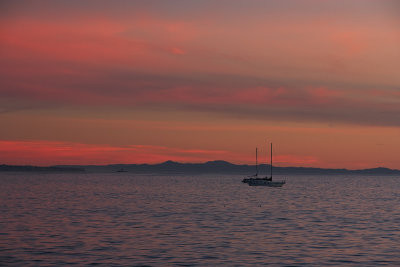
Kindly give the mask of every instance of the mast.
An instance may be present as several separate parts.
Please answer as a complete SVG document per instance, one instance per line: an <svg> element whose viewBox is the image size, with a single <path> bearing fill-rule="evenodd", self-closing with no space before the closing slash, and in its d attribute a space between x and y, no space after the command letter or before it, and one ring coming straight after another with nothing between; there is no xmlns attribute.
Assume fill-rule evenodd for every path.
<svg viewBox="0 0 400 267"><path fill-rule="evenodd" d="M270 163L271 169L270 167L271 175L271 180L272 178L272 141L271 144L271 165Z"/></svg>
<svg viewBox="0 0 400 267"><path fill-rule="evenodd" d="M258 148L256 146L256 176L258 176L258 160L257 156L258 152L257 154L258 150L257 152Z"/></svg>

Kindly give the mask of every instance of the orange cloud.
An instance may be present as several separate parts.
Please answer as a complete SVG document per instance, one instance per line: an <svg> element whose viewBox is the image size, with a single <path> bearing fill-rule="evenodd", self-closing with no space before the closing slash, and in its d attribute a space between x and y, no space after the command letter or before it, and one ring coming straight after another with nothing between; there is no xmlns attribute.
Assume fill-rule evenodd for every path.
<svg viewBox="0 0 400 267"><path fill-rule="evenodd" d="M133 140L138 143L164 145L169 148L72 144L60 142L56 144L41 142L24 147L30 154L24 154L22 145L16 143L7 150L11 159L37 162L40 154L50 161L64 162L93 159L93 162L106 162L111 158L120 162L161 161L168 159L198 161L216 159L224 159L235 162L253 162L251 156L226 150L240 143L244 152L253 136L273 135L264 125L278 127L295 122L297 126L281 130L274 137L294 140L290 148L276 160L305 164L313 162L314 158L290 156L290 152L299 155L306 149L293 150L293 145L303 143L314 150L311 155L325 153L324 162L318 161L321 166L353 164L334 160L333 153L325 151L335 150L339 129L313 129L308 126L315 122L326 127L338 124L352 127L341 131L347 136L359 125L378 127L380 131L364 144L386 139L385 134L400 126L399 63L399 24L386 20L387 14L380 9L381 1L369 1L364 6L351 1L312 1L296 2L296 8L284 1L249 1L244 5L227 5L222 1L192 3L161 1L156 5L151 1L103 2L85 5L64 1L49 1L45 3L8 1L0 19L0 119L4 126L0 139L46 139L85 142L122 144L118 138L122 132L109 125L99 128L96 123L76 123L77 118L126 118L131 115L140 120L165 120L165 124L142 128L139 134L133 126L130 133L124 132L126 145ZM357 158L368 153L353 144L368 132L360 127L345 144L355 151L362 151L347 157ZM208 149L221 148L225 153L189 151L202 135L208 136L201 141L209 144ZM160 127L171 136L161 140L154 136L154 127ZM45 113L54 115L54 123L37 124ZM75 130L71 132L66 124L60 123L62 117L70 117ZM189 131L179 124L179 120L192 122ZM332 144L322 152L315 140L320 138L319 144ZM398 149L396 137L391 137L392 149ZM299 133L306 132L308 137L299 142ZM395 126L389 130L376 126ZM91 135L107 128L101 134ZM185 147L184 152L175 147ZM132 121L121 125L136 124Z"/></svg>
<svg viewBox="0 0 400 267"><path fill-rule="evenodd" d="M184 149L145 145L135 145L120 147L121 146L99 145L92 145L67 142L45 141L0 141L0 151L1 155L0 160L3 164L21 164L44 165L69 164L88 164L135 163L159 163L167 160L171 160L183 162L202 162L212 160L222 159L229 155L228 151L192 149Z"/></svg>
<svg viewBox="0 0 400 267"><path fill-rule="evenodd" d="M180 48L176 47L175 47L171 49L171 52L176 55L182 55L186 54L186 51Z"/></svg>
<svg viewBox="0 0 400 267"><path fill-rule="evenodd" d="M319 160L317 157L309 156L288 155L287 155L279 155L274 158L274 162L278 164L281 164L285 166L318 166Z"/></svg>
<svg viewBox="0 0 400 267"><path fill-rule="evenodd" d="M115 146L107 145L93 145L77 143L53 141L36 140L34 141L0 141L0 164L27 165L37 165L42 166L67 164L86 165L97 164L97 165L118 163L127 164L158 163L170 160L181 162L190 162L194 163L215 160L224 160L241 164L245 163L250 164L254 164L254 160L253 155L247 153L243 154L235 152L222 150L186 149L146 145ZM276 155L275 162L279 164L296 166L300 165L309 166L319 161L314 157L304 157L292 155Z"/></svg>
<svg viewBox="0 0 400 267"><path fill-rule="evenodd" d="M366 28L358 27L357 30L353 27L351 30L347 30L343 27L337 28L333 28L331 32L328 37L328 41L329 39L335 46L337 51L350 57L356 56L366 51L369 45L367 41L369 37L365 36Z"/></svg>

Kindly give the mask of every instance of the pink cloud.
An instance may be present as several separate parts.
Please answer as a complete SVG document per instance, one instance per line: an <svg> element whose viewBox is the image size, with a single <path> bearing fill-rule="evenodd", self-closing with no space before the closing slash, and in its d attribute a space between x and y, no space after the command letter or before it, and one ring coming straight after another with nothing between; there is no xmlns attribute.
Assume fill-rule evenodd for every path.
<svg viewBox="0 0 400 267"><path fill-rule="evenodd" d="M177 47L173 47L172 49L171 47L171 52L176 55L185 55L186 53L186 51L182 49Z"/></svg>
<svg viewBox="0 0 400 267"><path fill-rule="evenodd" d="M226 151L216 150L188 149L174 148L158 146L142 145L121 146L99 145L91 145L78 143L36 140L34 141L0 141L0 151L1 155L0 160L3 164L20 164L43 165L70 164L89 164L136 163L159 163L167 160L171 160L183 162L202 162L210 160L222 159L230 154Z"/></svg>
<svg viewBox="0 0 400 267"><path fill-rule="evenodd" d="M3 25L0 40L0 45L7 58L25 60L55 61L52 67L59 68L66 62L81 64L99 65L106 66L110 64L125 65L132 67L151 68L171 65L174 62L164 56L169 54L182 55L186 53L183 47L186 42L194 34L195 29L185 23L172 21L149 16L144 19L143 16L134 17L129 20L114 20L93 16L91 17L80 17L76 20L66 22L61 20L55 20L50 23L46 20L34 19L18 19L8 18L1 21Z"/></svg>
<svg viewBox="0 0 400 267"><path fill-rule="evenodd" d="M329 104L333 105L337 102L347 98L347 101L353 101L343 90L335 90L322 87L308 88L295 88L277 87L279 88L257 86L251 88L247 87L232 89L223 87L215 88L208 88L190 87L187 86L183 87L177 87L157 92L150 92L144 91L137 95L139 101L143 102L168 103L186 103L216 105L220 104L229 105L254 105L262 107L263 105L299 107L297 106L324 105Z"/></svg>
<svg viewBox="0 0 400 267"><path fill-rule="evenodd" d="M8 141L4 140L0 142L0 164L25 165L35 165L44 166L66 164L77 164L81 165L122 163L123 164L160 163L169 160L181 162L204 162L212 160L224 160L240 164L254 164L254 160L253 155L239 153L231 151L221 150L187 149L160 146L144 145L117 146L105 145L96 145L68 142L36 140L26 141ZM291 165L304 165L309 166L319 161L315 157L290 155L276 155L275 160L276 164Z"/></svg>
<svg viewBox="0 0 400 267"><path fill-rule="evenodd" d="M125 16L120 18L101 16L91 13L80 15L74 20L25 17L6 17L1 19L2 31L0 38L2 61L0 66L1 80L0 96L18 101L24 101L39 105L54 104L93 106L100 105L134 107L173 106L178 109L187 110L195 106L196 110L221 110L226 113L242 109L244 116L265 113L271 114L280 119L286 116L295 119L301 116L314 120L320 111L328 112L330 118L349 119L353 109L360 114L366 111L381 109L385 111L399 112L393 100L388 97L373 98L369 91L364 91L364 80L376 75L365 75L364 68L373 67L373 52L366 57L368 63L353 69L363 77L354 78L354 85L344 82L347 78L353 83L353 76L344 70L348 64L354 66L353 56L371 52L371 46L379 44L369 42L376 32L381 34L379 40L387 40L385 45L391 49L395 34L392 29L379 31L357 23L349 23L349 30L343 22L317 15L318 20L307 18L297 25L276 16L246 20L243 24L230 17L233 26L228 27L217 18L176 19L158 14L134 12L135 16ZM338 67L340 77L326 78L334 72L327 65L331 63ZM265 24L267 33L248 30L261 23ZM385 81L396 82L391 76L385 74ZM381 62L389 62L386 53ZM388 55L398 50L388 49ZM395 66L381 69L396 70ZM256 38L257 42L247 41ZM316 119L324 120L322 115ZM360 121L358 117L352 121ZM303 79L309 82L297 81ZM329 69L326 73L323 68Z"/></svg>

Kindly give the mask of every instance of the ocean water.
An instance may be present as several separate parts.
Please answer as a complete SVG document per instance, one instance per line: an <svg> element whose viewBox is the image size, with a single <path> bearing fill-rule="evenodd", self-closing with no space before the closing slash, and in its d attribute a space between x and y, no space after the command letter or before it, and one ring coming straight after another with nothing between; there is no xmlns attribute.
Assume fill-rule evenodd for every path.
<svg viewBox="0 0 400 267"><path fill-rule="evenodd" d="M213 175L177 176L137 175L129 173L101 174L46 174L2 173L0 177L0 266L69 266L73 265L126 266L355 266L400 266L400 177L314 176L285 176L287 183L283 188L253 187L241 183L242 175Z"/></svg>

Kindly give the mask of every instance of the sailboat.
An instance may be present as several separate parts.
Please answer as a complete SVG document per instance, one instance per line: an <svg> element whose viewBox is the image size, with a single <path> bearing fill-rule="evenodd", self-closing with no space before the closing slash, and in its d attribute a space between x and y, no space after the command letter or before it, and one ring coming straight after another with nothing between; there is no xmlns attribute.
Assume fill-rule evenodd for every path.
<svg viewBox="0 0 400 267"><path fill-rule="evenodd" d="M258 158L257 160L258 154L257 156L258 152L258 149L256 148L256 174L252 175L249 176L244 178L242 181L243 183L247 183L251 180L254 179L258 179Z"/></svg>
<svg viewBox="0 0 400 267"><path fill-rule="evenodd" d="M271 160L270 167L271 165L270 173L270 177L267 176L263 178L251 178L246 182L250 185L248 186L262 186L277 187L281 187L286 183L284 180L280 181L273 181L272 178L272 171L273 167L272 162L272 142L271 144Z"/></svg>

